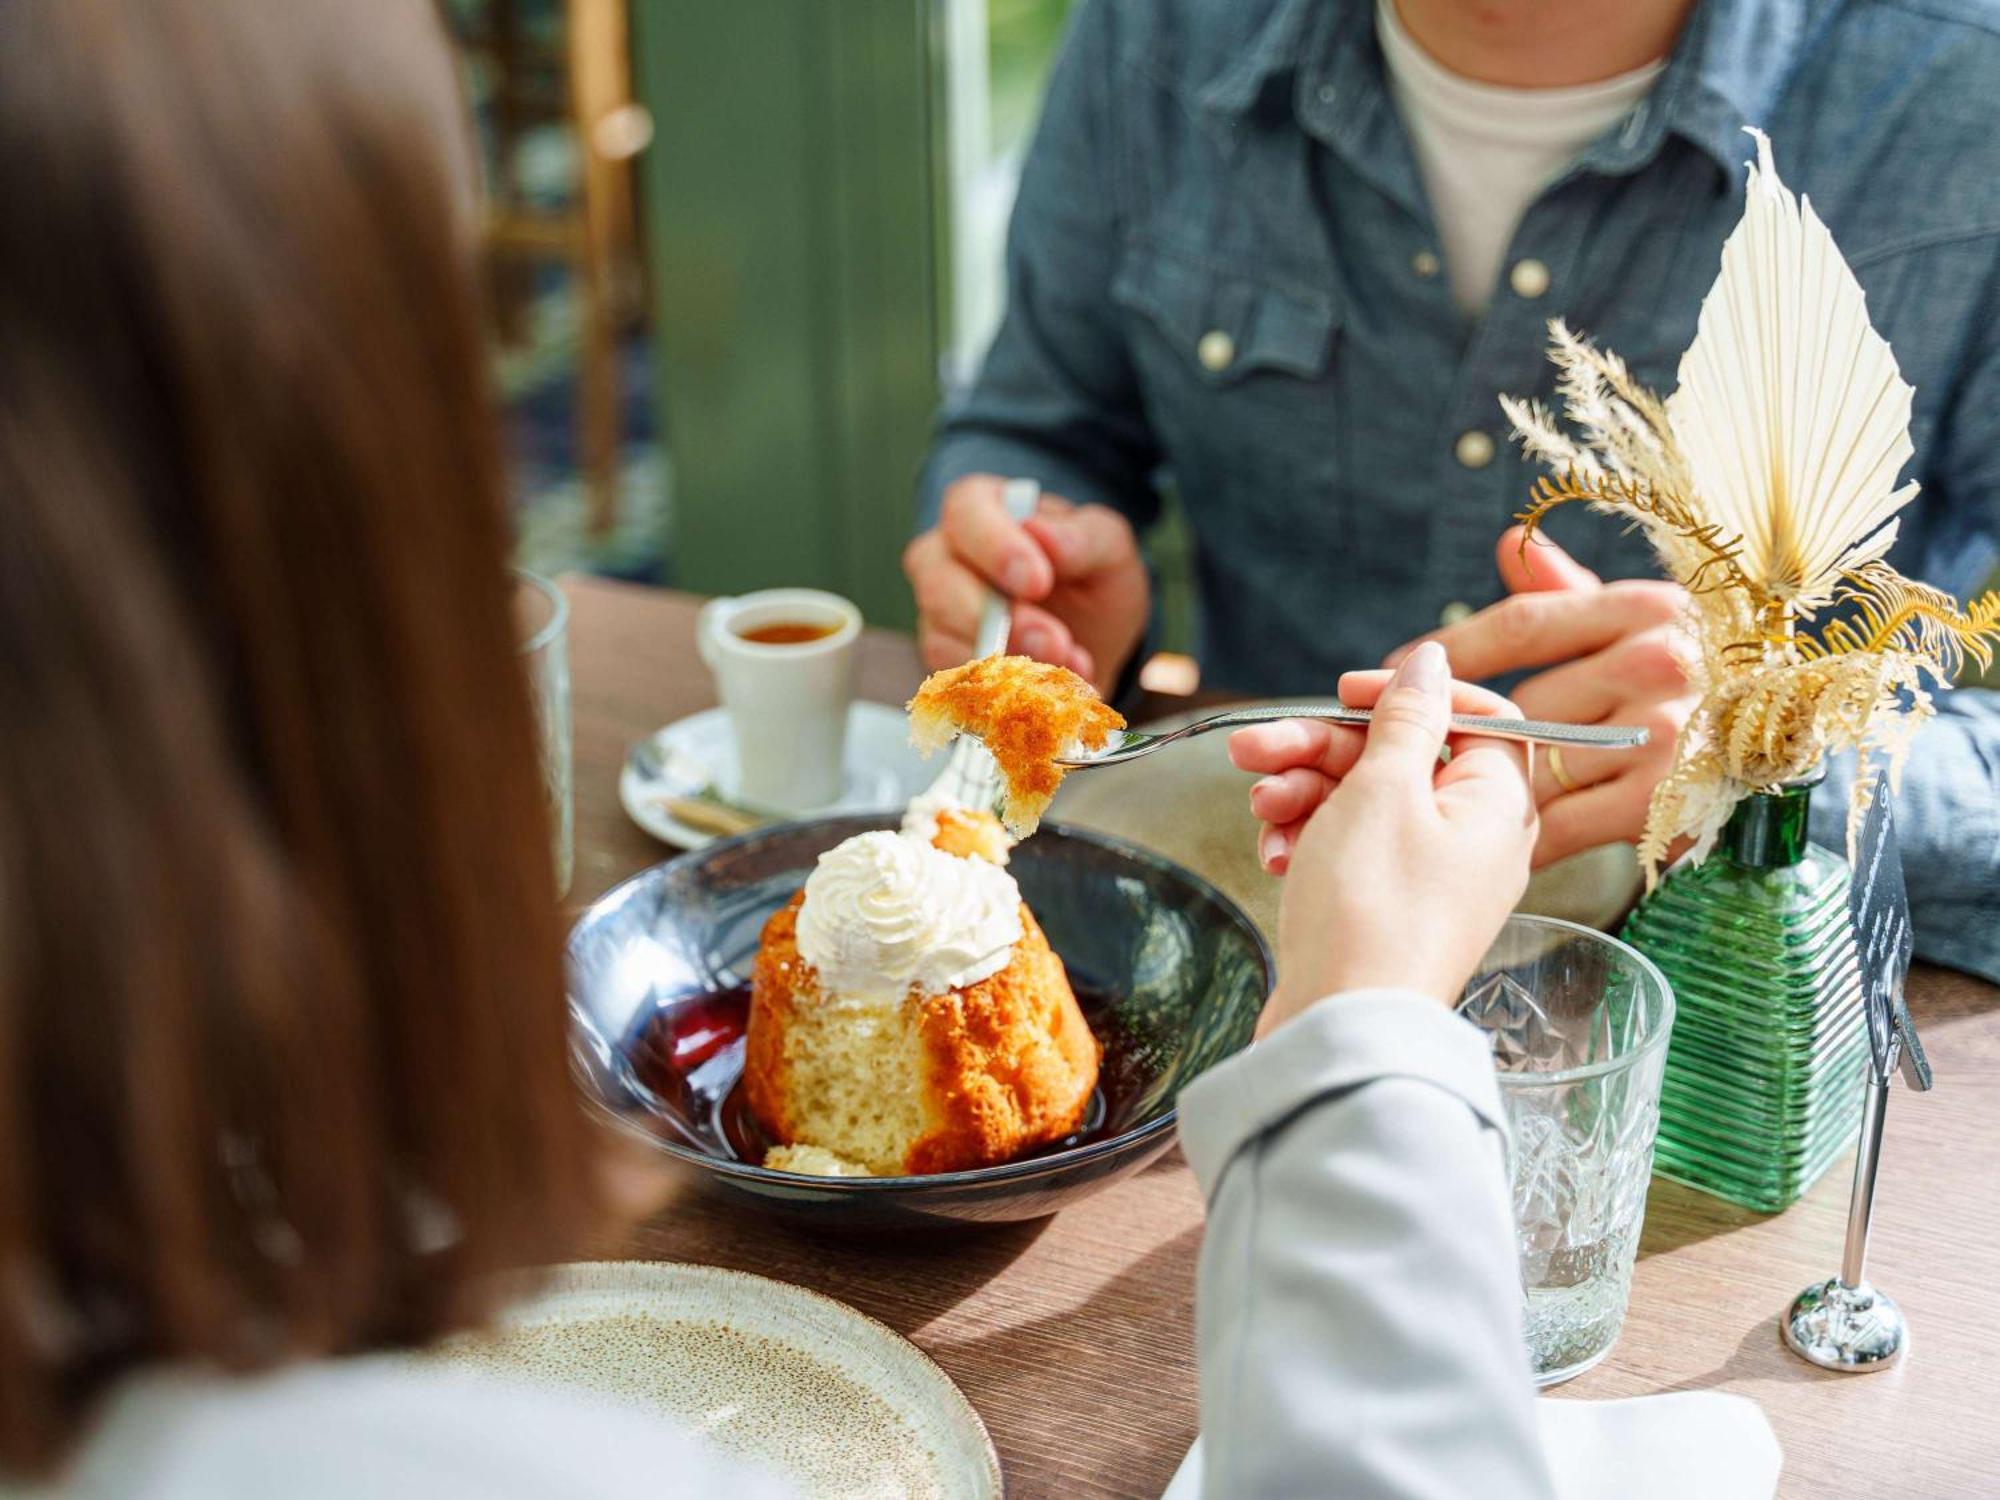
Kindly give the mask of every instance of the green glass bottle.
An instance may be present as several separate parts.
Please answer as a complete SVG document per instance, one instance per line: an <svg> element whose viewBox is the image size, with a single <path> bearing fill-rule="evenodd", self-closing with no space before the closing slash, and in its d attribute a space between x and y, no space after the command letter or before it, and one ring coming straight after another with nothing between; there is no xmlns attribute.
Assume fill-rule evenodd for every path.
<svg viewBox="0 0 2000 1500"><path fill-rule="evenodd" d="M1848 911L1849 869L1843 858L1808 841L1807 822L1815 779L1741 801L1707 861L1670 873L1629 918L1622 936L1661 967L1675 992L1677 1011L1666 1064L1654 1170L1747 1207L1774 1212L1794 1202L1854 1140L1862 1101L1866 1043L1858 965Z"/></svg>

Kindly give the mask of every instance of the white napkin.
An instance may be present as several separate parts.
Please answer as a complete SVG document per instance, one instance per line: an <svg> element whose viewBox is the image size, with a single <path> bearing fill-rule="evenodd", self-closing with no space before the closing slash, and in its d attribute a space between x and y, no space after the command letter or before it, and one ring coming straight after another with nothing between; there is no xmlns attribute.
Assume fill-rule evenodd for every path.
<svg viewBox="0 0 2000 1500"><path fill-rule="evenodd" d="M1772 1500L1782 1461L1782 1450L1759 1405L1745 1397L1713 1392L1682 1392L1612 1401L1539 1399L1536 1404L1544 1447L1558 1500ZM1161 1500L1200 1500L1201 1441L1197 1438Z"/></svg>

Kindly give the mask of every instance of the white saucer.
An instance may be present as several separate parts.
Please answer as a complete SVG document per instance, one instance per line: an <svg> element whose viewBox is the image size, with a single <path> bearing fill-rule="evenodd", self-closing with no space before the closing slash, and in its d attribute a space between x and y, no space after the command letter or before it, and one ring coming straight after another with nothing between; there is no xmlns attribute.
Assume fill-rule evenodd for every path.
<svg viewBox="0 0 2000 1500"><path fill-rule="evenodd" d="M725 711L716 707L677 721L654 733L667 765L667 776L650 780L639 775L628 761L620 768L620 804L638 826L658 840L683 849L695 849L712 842L716 835L681 822L664 808L664 799L689 797L712 785L725 799L737 799L737 762L733 729ZM812 816L897 811L935 778L945 765L942 756L927 763L909 743L908 719L901 709L868 701L851 705L846 746L846 765L841 796L834 803L810 811Z"/></svg>
<svg viewBox="0 0 2000 1500"><path fill-rule="evenodd" d="M950 1377L908 1340L844 1304L797 1286L720 1268L668 1263L593 1263L558 1267L537 1297L503 1315L493 1332L450 1341L431 1356L500 1376L537 1378L655 1410L724 1452L780 1476L804 1500L922 1497L926 1500L1001 1500L1000 1465L982 1420ZM671 1494L671 1475L645 1492Z"/></svg>

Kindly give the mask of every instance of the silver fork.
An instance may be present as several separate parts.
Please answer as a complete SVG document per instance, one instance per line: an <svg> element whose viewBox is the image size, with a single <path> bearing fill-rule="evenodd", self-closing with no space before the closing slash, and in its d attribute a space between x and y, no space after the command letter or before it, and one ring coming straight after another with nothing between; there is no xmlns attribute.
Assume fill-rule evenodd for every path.
<svg viewBox="0 0 2000 1500"><path fill-rule="evenodd" d="M1077 758L1058 758L1054 763L1070 771L1119 764L1147 756L1173 743L1217 730L1290 719L1309 719L1364 726L1373 721L1373 710L1325 706L1270 706L1224 711L1161 735L1128 730L1110 738L1102 749ZM1649 736L1645 728L1608 725L1581 725L1516 718L1453 714L1450 721L1454 731L1525 742L1609 750L1633 749L1645 744Z"/></svg>
<svg viewBox="0 0 2000 1500"><path fill-rule="evenodd" d="M952 744L945 767L924 795L945 798L963 807L992 810L998 802L1002 778L997 764L982 742L970 735L960 735ZM974 639L973 660L998 654L1006 648L1011 622L1011 601L997 589L987 589ZM1002 500L1007 514L1017 525L1032 516L1042 491L1035 479L1009 479L1003 487Z"/></svg>

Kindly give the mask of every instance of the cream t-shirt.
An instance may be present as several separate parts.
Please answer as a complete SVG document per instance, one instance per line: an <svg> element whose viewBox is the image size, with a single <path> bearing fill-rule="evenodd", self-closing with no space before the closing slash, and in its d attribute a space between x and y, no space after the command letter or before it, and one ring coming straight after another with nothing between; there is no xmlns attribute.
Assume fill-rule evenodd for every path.
<svg viewBox="0 0 2000 1500"><path fill-rule="evenodd" d="M1650 90L1666 65L1663 60L1593 84L1566 88L1519 89L1474 82L1447 70L1420 47L1400 23L1394 0L1377 0L1377 30L1394 101L1410 136L1441 241L1440 251L1455 303L1471 317L1482 314L1492 298L1507 249L1528 206L1589 144L1632 110Z"/></svg>

